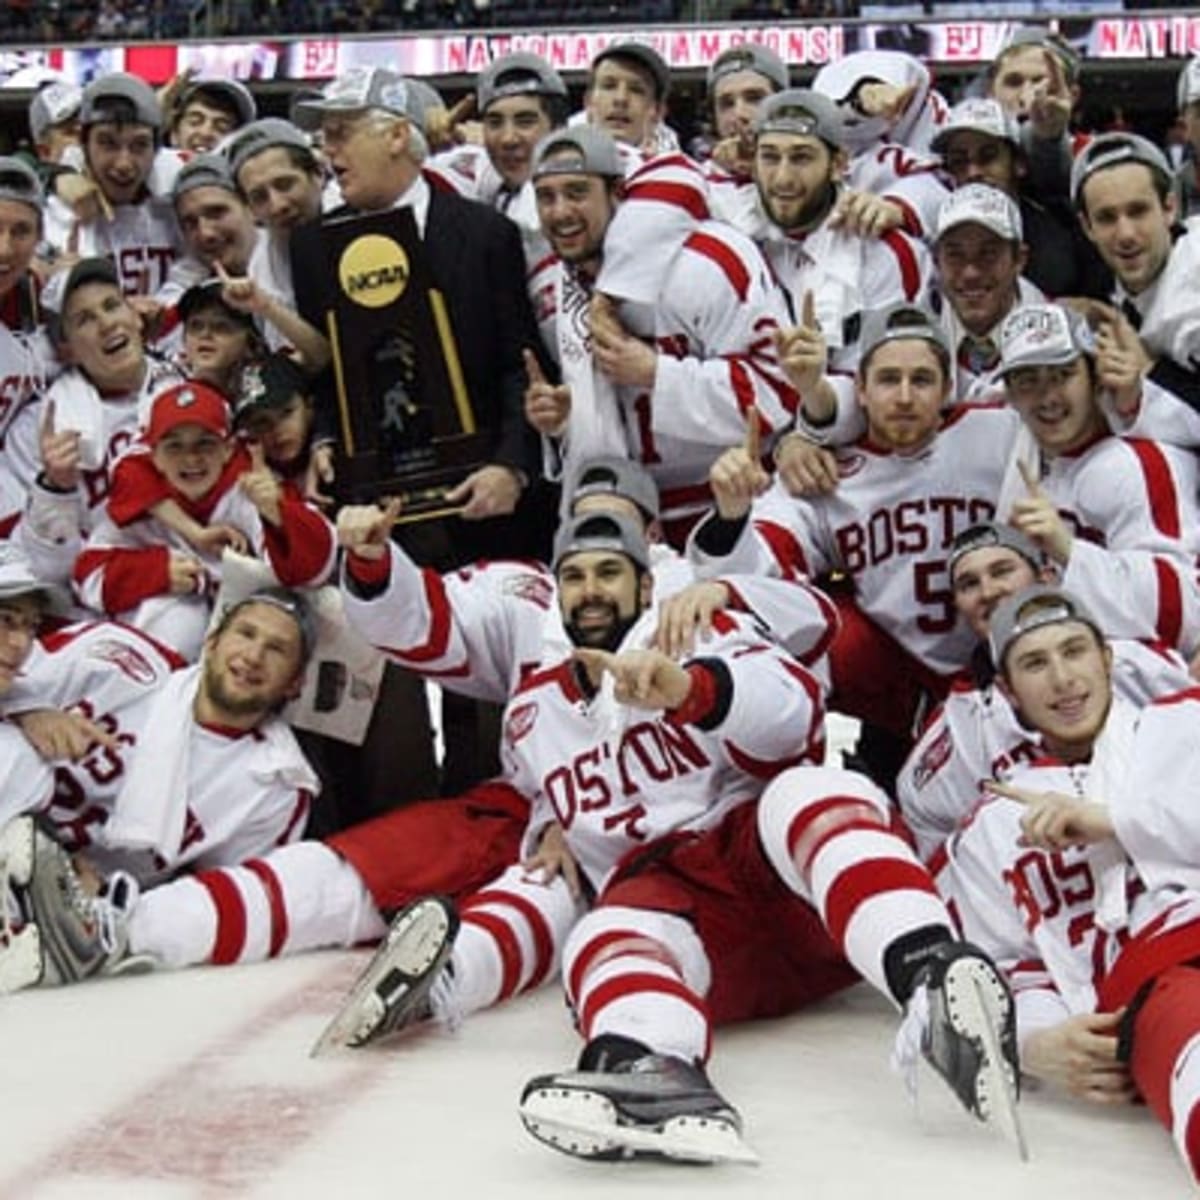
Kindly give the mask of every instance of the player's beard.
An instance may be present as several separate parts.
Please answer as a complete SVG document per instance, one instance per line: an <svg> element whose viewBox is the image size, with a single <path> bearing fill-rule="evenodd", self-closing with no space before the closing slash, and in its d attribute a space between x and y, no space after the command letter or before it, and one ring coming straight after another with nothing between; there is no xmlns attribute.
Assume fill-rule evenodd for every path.
<svg viewBox="0 0 1200 1200"><path fill-rule="evenodd" d="M595 600L585 605L577 606L563 623L573 645L591 649L597 649L616 652L628 632L640 617L637 611L623 618L617 605L609 601L606 605L610 611L610 620L603 626L592 625L582 629L577 620L580 609L597 607Z"/></svg>
<svg viewBox="0 0 1200 1200"><path fill-rule="evenodd" d="M789 233L803 233L813 230L821 224L832 208L837 197L837 184L830 178L810 199L801 209L786 219L782 219L778 216L774 206L760 186L759 191L762 205L772 223Z"/></svg>
<svg viewBox="0 0 1200 1200"><path fill-rule="evenodd" d="M223 677L213 661L205 660L203 670L202 687L207 699L212 707L228 717L238 718L260 714L265 715L278 709L282 703L281 699L269 699L262 695L232 696L225 686Z"/></svg>

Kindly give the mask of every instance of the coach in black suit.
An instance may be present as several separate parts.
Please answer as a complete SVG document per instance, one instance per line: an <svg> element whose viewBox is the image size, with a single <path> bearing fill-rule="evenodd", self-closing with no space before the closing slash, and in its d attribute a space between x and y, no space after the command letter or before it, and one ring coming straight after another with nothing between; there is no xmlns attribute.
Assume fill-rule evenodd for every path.
<svg viewBox="0 0 1200 1200"><path fill-rule="evenodd" d="M462 514L432 530L419 530L412 552L442 570L496 554L533 556L545 551L547 527L530 487L540 474L540 441L523 416L523 399L527 383L522 350L540 343L525 287L525 266L518 227L493 209L431 185L420 169L427 149L420 127L424 98L403 76L382 68L355 68L327 86L321 98L298 104L295 119L321 131L324 149L346 205L329 216L411 207L434 281L446 299L467 387L479 426L493 433L489 464L474 472L449 499L464 505ZM297 229L291 240L293 275L298 311L319 328L324 328L324 313L331 304L333 281L323 274L319 223Z"/></svg>
<svg viewBox="0 0 1200 1200"><path fill-rule="evenodd" d="M421 129L424 97L402 75L378 67L353 69L328 85L319 98L296 105L296 121L321 131L323 147L346 204L331 216L411 207L434 281L445 297L477 423L494 435L488 463L472 473L448 499L463 506L461 515L404 527L397 533L413 558L442 571L487 557L547 557L554 506L540 486L540 439L524 417L523 402L527 381L522 350L537 347L539 339L525 287L525 265L518 228L503 215L476 202L434 188L420 170L427 148ZM347 785L343 763L332 772L342 794L342 824L422 792L420 739L425 738L424 690L408 676L394 671L387 679L364 754L353 763L360 776ZM445 794L457 794L498 769L498 711L465 711L448 692L442 700L447 755L440 786ZM324 274L320 222L296 229L290 242L294 285L299 312L322 329L335 282Z"/></svg>

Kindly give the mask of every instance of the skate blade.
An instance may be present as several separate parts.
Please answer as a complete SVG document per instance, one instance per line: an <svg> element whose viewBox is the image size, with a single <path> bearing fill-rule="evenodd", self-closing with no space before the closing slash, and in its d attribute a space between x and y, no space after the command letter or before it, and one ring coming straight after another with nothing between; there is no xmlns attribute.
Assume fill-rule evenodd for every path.
<svg viewBox="0 0 1200 1200"><path fill-rule="evenodd" d="M584 1090L546 1087L529 1093L520 1104L520 1115L530 1134L552 1147L581 1158L603 1158L626 1157L636 1154L651 1155L700 1164L728 1162L759 1166L760 1158L743 1140L733 1123L718 1116L684 1115L670 1118L657 1128L619 1124L615 1105L605 1096Z"/></svg>
<svg viewBox="0 0 1200 1200"><path fill-rule="evenodd" d="M978 978L972 976L971 985L981 1014L980 1031L989 1064L987 1087L991 1100L991 1115L997 1118L1005 1133L1015 1144L1020 1160L1028 1163L1030 1156L1017 1103L1015 1082L1005 1068L1006 1061L1003 1055L984 989Z"/></svg>
<svg viewBox="0 0 1200 1200"><path fill-rule="evenodd" d="M413 909L406 924L393 927L353 987L349 995L312 1047L310 1057L317 1058L336 1048L359 1048L373 1040L374 1030L384 1018L384 1005L376 998L376 991L383 980L394 973L414 982L425 975L439 956L448 957L449 921L445 912L439 907L433 920L429 908ZM418 931L418 936L410 937L414 927L421 920L428 926Z"/></svg>
<svg viewBox="0 0 1200 1200"><path fill-rule="evenodd" d="M0 995L6 995L37 985L43 977L43 962L40 933L35 925L27 925L18 932L9 935L7 943L0 948Z"/></svg>
<svg viewBox="0 0 1200 1200"><path fill-rule="evenodd" d="M0 830L0 881L22 887L27 886L32 878L35 840L35 826L31 817L19 816L7 822Z"/></svg>

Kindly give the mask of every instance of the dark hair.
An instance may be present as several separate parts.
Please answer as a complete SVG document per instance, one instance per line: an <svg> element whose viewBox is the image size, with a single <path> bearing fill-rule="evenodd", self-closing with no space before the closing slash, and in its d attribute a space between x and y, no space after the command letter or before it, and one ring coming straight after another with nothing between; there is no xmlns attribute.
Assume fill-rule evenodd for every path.
<svg viewBox="0 0 1200 1200"><path fill-rule="evenodd" d="M242 113L229 91L222 87L210 87L200 83L188 90L186 97L178 106L172 121L172 126L176 126L192 103L197 100L231 118L240 125L242 121Z"/></svg>

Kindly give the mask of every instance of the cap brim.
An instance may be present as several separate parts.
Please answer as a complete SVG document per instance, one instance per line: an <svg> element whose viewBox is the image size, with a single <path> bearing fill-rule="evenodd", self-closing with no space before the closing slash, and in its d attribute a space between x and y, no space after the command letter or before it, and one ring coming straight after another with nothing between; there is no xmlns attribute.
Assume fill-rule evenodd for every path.
<svg viewBox="0 0 1200 1200"><path fill-rule="evenodd" d="M35 585L14 584L0 585L0 602L28 596L41 596L48 611L57 616L67 616L72 612L73 606L69 593L63 588L57 585L40 583Z"/></svg>

